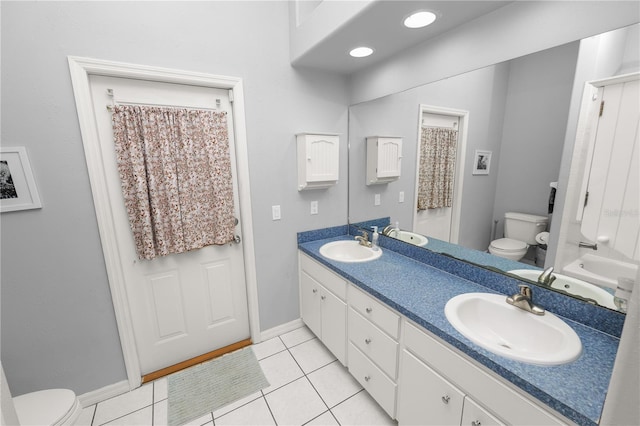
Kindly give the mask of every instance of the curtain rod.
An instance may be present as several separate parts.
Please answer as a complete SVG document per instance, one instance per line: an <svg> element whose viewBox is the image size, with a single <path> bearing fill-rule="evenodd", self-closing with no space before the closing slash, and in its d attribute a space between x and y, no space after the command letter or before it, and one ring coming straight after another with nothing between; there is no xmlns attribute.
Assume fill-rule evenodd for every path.
<svg viewBox="0 0 640 426"><path fill-rule="evenodd" d="M200 110L215 111L220 109L221 105L221 100L218 98L216 98L216 108L208 107L196 107L192 106L172 105L152 103L144 103L121 101L116 101L114 98L114 94L113 89L107 89L107 93L113 100L111 104L107 104L106 109L111 112L116 105L129 105L148 106L152 106L169 108L180 109L182 108L187 109Z"/></svg>
<svg viewBox="0 0 640 426"><path fill-rule="evenodd" d="M150 103L146 103L126 102L119 101L112 104L107 104L106 106L107 110L111 112L115 106L120 105L135 105L139 106L162 107L172 109L186 109L197 110L216 111L221 108L218 106L214 108L212 107L199 107L191 106L171 105ZM219 105L218 98L215 102Z"/></svg>

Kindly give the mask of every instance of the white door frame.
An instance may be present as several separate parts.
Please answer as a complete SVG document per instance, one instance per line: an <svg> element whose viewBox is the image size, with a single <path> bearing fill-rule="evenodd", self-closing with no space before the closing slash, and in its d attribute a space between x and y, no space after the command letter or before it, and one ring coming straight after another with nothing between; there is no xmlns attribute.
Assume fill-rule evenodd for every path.
<svg viewBox="0 0 640 426"><path fill-rule="evenodd" d="M121 345L130 389L138 388L141 383L141 374L126 291L124 277L117 243L113 217L106 184L103 178L104 170L99 144L98 132L92 107L89 76L96 75L217 88L230 90L233 97L232 105L237 167L239 200L241 208L240 219L243 230L243 249L247 290L250 332L253 343L260 342L257 281L256 276L254 242L252 223L248 157L244 108L243 84L241 78L222 76L109 61L70 56L68 60L80 127L103 251Z"/></svg>
<svg viewBox="0 0 640 426"><path fill-rule="evenodd" d="M414 199L412 215L413 215L413 227L416 228L418 215L416 209L417 203L419 176L422 118L424 113L444 115L455 117L459 119L458 144L456 158L456 173L454 185L454 195L451 224L450 239L450 243L457 244L459 240L459 233L462 203L462 195L466 154L467 136L468 131L469 111L455 109L429 105L419 104L418 131L416 149L416 175Z"/></svg>

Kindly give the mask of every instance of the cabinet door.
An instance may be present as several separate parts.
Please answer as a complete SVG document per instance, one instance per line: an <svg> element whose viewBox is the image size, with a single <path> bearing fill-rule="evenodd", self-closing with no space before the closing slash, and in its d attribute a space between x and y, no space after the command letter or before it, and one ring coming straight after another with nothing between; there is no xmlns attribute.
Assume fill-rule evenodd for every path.
<svg viewBox="0 0 640 426"><path fill-rule="evenodd" d="M459 390L406 350L403 350L402 355L399 381L398 414L399 425L460 425L462 416L464 394Z"/></svg>
<svg viewBox="0 0 640 426"><path fill-rule="evenodd" d="M306 143L307 161L306 178L308 182L315 182L334 181L338 180L339 141L337 136L317 135L307 135Z"/></svg>
<svg viewBox="0 0 640 426"><path fill-rule="evenodd" d="M337 297L323 288L321 296L321 340L343 365L346 365L346 304Z"/></svg>
<svg viewBox="0 0 640 426"><path fill-rule="evenodd" d="M465 396L461 426L503 426L504 424L494 416L487 412L484 408L477 404L474 400L467 396Z"/></svg>
<svg viewBox="0 0 640 426"><path fill-rule="evenodd" d="M378 141L377 177L381 178L399 177L401 173L402 143L402 138L384 138L380 137Z"/></svg>
<svg viewBox="0 0 640 426"><path fill-rule="evenodd" d="M305 272L301 270L300 277L301 306L300 307L302 320L316 336L321 337L322 324L321 323L320 292L321 286Z"/></svg>

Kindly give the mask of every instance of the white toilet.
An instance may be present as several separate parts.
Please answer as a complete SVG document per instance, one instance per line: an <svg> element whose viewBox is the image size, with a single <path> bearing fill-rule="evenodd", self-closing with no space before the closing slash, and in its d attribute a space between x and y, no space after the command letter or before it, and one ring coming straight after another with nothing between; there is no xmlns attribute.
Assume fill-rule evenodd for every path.
<svg viewBox="0 0 640 426"><path fill-rule="evenodd" d="M18 396L13 398L13 402L17 416L21 426L26 425L73 425L78 418L82 410L82 407L77 397L73 391L66 389L47 389Z"/></svg>
<svg viewBox="0 0 640 426"><path fill-rule="evenodd" d="M492 254L500 257L518 261L524 257L530 245L537 245L535 238L537 234L546 230L548 222L548 217L523 213L507 212L505 214L504 233L505 237L491 241L488 251Z"/></svg>

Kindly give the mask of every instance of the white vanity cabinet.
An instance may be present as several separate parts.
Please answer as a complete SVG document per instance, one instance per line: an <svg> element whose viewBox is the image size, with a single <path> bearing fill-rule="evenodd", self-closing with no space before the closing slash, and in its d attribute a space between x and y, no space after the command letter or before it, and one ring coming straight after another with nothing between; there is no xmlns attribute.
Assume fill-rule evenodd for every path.
<svg viewBox="0 0 640 426"><path fill-rule="evenodd" d="M348 347L349 371L389 415L393 418L395 414L397 386L397 375L400 316L395 312L351 284L348 287Z"/></svg>
<svg viewBox="0 0 640 426"><path fill-rule="evenodd" d="M404 346L400 365L398 405L398 420L400 425L423 424L462 425L468 426L509 424L528 425L559 425L571 423L560 419L490 373L484 370L405 319L403 330L403 340Z"/></svg>
<svg viewBox="0 0 640 426"><path fill-rule="evenodd" d="M454 425L477 426L504 425L502 423L460 390L407 350L403 349L400 374L401 391L398 398L398 420L400 425Z"/></svg>
<svg viewBox="0 0 640 426"><path fill-rule="evenodd" d="M301 317L305 323L340 361L385 411L401 425L450 425L483 426L508 424L527 425L561 425L573 423L526 393L414 323L361 289L303 253L299 252L300 297Z"/></svg>
<svg viewBox="0 0 640 426"><path fill-rule="evenodd" d="M346 367L346 293L347 281L300 252L299 256L300 308L302 320L309 328L337 358Z"/></svg>

